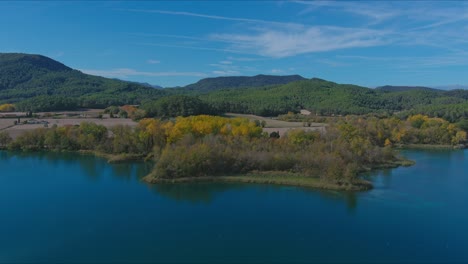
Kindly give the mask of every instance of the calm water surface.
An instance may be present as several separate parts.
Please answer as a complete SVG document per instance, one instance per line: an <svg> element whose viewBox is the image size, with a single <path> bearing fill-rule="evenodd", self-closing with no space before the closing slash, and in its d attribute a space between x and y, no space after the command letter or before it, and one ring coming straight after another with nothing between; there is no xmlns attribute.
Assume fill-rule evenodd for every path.
<svg viewBox="0 0 468 264"><path fill-rule="evenodd" d="M146 185L139 180L151 169L145 164L127 164L111 165L99 158L69 154L29 154L0 152L0 263L12 263L39 262L43 263L86 262L124 263L183 262L213 263L254 262L284 263L305 262L443 262L468 262L468 151L406 151L406 156L418 162L412 167L381 171L366 176L375 183L375 190L361 193L324 192L300 188L241 184L214 184Z"/></svg>

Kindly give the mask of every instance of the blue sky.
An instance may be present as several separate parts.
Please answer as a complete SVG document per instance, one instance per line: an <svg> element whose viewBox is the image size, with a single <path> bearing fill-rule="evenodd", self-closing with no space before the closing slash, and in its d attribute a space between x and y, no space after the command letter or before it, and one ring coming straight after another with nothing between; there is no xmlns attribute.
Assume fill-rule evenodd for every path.
<svg viewBox="0 0 468 264"><path fill-rule="evenodd" d="M317 77L341 83L351 83L371 87L388 84L399 85L422 85L433 86L453 84L468 84L468 2L384 1L365 2L335 1L249 1L164 2L160 1L126 2L107 1L63 2L58 1L44 2L0 2L0 52L20 52L46 55L71 67L91 74L168 86L181 86L195 82L201 78L232 75L274 74L278 75L299 74L308 78Z"/></svg>

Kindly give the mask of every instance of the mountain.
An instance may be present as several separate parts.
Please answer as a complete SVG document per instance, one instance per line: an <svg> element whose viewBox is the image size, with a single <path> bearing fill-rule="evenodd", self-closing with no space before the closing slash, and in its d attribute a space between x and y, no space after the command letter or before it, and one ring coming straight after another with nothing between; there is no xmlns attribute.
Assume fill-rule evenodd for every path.
<svg viewBox="0 0 468 264"><path fill-rule="evenodd" d="M466 90L468 89L468 85L462 85L457 84L453 85L449 85L437 86L433 87L434 88L444 90L457 90L461 89Z"/></svg>
<svg viewBox="0 0 468 264"><path fill-rule="evenodd" d="M386 115L396 113L403 116L416 113L421 113L444 118L453 122L468 118L468 90L459 89L446 91L427 87L409 86L385 86L374 89L348 84L340 84L316 78L306 79L298 75L282 76L259 75L250 77L243 76L208 78L182 88L156 89L143 84L89 75L73 69L61 63L44 56L14 53L0 53L0 103L14 103L19 110L43 111L62 110L71 110L83 107L94 107L98 108L116 105L145 103L148 107L168 104L157 100L177 93L186 97L172 97L166 100L177 103L195 102L199 105L206 106L216 112L231 112L255 114L265 116L272 116L307 109L318 115L336 115L377 113ZM186 96L196 96L202 103ZM181 110L186 110L184 103Z"/></svg>
<svg viewBox="0 0 468 264"><path fill-rule="evenodd" d="M434 88L421 86L398 86L384 85L386 86L381 86L374 89L387 92L398 92L415 90L434 91L442 91L442 90Z"/></svg>
<svg viewBox="0 0 468 264"><path fill-rule="evenodd" d="M135 84L136 84L147 87L152 88L159 89L163 89L163 87L158 85L151 84L146 82L140 82L124 80L116 78L111 78L114 80L116 80L130 83Z"/></svg>
<svg viewBox="0 0 468 264"><path fill-rule="evenodd" d="M49 110L59 110L82 107L105 107L110 105L139 104L142 100L159 98L166 94L163 90L151 88L140 84L84 74L50 58L44 56L18 53L0 53L0 103L13 103L22 102L16 105L22 110L44 111Z"/></svg>
<svg viewBox="0 0 468 264"><path fill-rule="evenodd" d="M163 89L163 87L158 85L150 84L146 82L134 82L132 83L136 83L146 87L148 87L156 89Z"/></svg>
<svg viewBox="0 0 468 264"><path fill-rule="evenodd" d="M297 112L301 109L306 109L319 115L336 115L377 113L384 114L399 113L403 115L407 113L422 113L445 118L448 120L455 121L468 116L468 91L463 90L443 91L432 89L406 87L389 92L385 89L374 89L348 84L340 84L320 79L315 78L308 80L296 81L283 85L241 88L226 90L220 90L200 95L199 98L222 112L230 112L261 115L266 116L274 116L292 111Z"/></svg>
<svg viewBox="0 0 468 264"><path fill-rule="evenodd" d="M206 78L194 83L181 88L174 88L177 89L181 89L187 91L193 91L201 93L205 93L222 89L226 89L246 87L255 87L286 84L292 82L306 79L299 75L274 76L276 75L257 75L255 76L236 76L222 77Z"/></svg>

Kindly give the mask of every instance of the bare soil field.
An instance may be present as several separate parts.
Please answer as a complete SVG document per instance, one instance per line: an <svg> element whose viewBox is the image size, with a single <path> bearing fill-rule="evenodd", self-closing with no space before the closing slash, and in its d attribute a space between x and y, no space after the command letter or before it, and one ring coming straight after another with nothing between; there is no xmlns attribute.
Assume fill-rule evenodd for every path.
<svg viewBox="0 0 468 264"><path fill-rule="evenodd" d="M108 128L118 125L123 125L136 126L138 123L130 119L118 118L95 118L89 117L101 110L93 109L94 110L82 111L72 111L62 112L40 113L40 116L57 115L65 116L68 115L73 115L77 117L72 118L68 117L62 118L21 118L21 123L28 120L47 121L48 123L48 127L55 125L59 126L74 125L78 125L83 122L91 122L105 126ZM312 123L310 127L304 127L303 122L288 122L254 115L236 114L230 113L225 116L232 117L241 117L253 120L265 121L266 124L263 130L268 133L277 132L282 136L289 130L293 129L314 130L323 131L327 125L323 123ZM13 139L14 139L26 131L32 130L39 128L44 127L44 124L25 124L13 125L17 118L0 118L0 131L7 131Z"/></svg>
<svg viewBox="0 0 468 264"><path fill-rule="evenodd" d="M302 129L308 131L314 130L317 131L323 131L327 125L323 123L311 123L311 127L304 127L304 124L301 122L288 122L260 116L253 115L241 114L227 113L226 116L231 117L238 117L247 118L253 120L265 121L266 125L262 130L268 133L277 132L282 136L289 130L294 129Z"/></svg>
<svg viewBox="0 0 468 264"><path fill-rule="evenodd" d="M61 126L74 125L78 125L83 122L90 122L98 124L103 125L108 128L118 125L123 125L136 126L138 123L130 119L118 118L101 119L97 118L41 118L35 120L48 122L48 128L54 125ZM7 118L9 119L0 119L0 130L8 132L13 139L17 137L26 131L31 130L38 128L44 127L44 124L21 124L12 126L17 119ZM21 122L34 119L35 118L21 118Z"/></svg>
<svg viewBox="0 0 468 264"><path fill-rule="evenodd" d="M11 118L0 118L0 131L5 129L9 127L10 126L14 125L14 121L17 119Z"/></svg>

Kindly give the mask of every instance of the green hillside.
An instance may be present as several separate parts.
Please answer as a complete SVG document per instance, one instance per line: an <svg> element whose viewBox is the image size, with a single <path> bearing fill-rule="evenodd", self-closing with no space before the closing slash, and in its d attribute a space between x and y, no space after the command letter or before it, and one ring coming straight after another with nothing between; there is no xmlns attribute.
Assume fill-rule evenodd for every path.
<svg viewBox="0 0 468 264"><path fill-rule="evenodd" d="M143 86L139 84L89 75L70 68L56 61L44 56L14 53L0 53L0 103L16 103L20 110L59 110L82 107L105 107L110 105L139 104L141 100L151 98L156 99L164 95L164 91Z"/></svg>
<svg viewBox="0 0 468 264"><path fill-rule="evenodd" d="M85 74L44 56L12 53L0 53L0 103L15 103L18 110L44 111L57 110L70 110L82 107L99 108L115 105L134 104L142 104L149 114L160 116L172 116L176 113L190 114L231 112L271 116L307 109L319 115L327 115L366 114L370 113L407 115L418 113L444 118L453 122L468 118L468 91L459 89L447 91L423 87L397 86L386 86L374 89L348 84L340 84L316 78L308 80L298 75L282 76L259 75L251 77L244 76L208 78L182 88L164 89L156 89L137 83L99 77ZM170 96L176 94L180 96Z"/></svg>
<svg viewBox="0 0 468 264"><path fill-rule="evenodd" d="M193 84L188 85L184 87L171 89L175 93L188 93L193 92L194 94L199 93L207 93L218 90L225 89L248 87L259 87L264 86L286 84L292 82L306 79L299 75L274 76L276 75L257 75L255 76L237 76L217 77L201 79L201 80Z"/></svg>
<svg viewBox="0 0 468 264"><path fill-rule="evenodd" d="M337 115L377 113L388 114L397 113L401 115L412 113L417 110L422 113L445 118L455 121L468 116L468 108L464 107L467 102L467 90L444 91L433 89L408 89L401 91L389 91L378 89L373 89L347 84L341 84L314 78L315 79L293 82L284 85L220 90L199 96L200 98L214 107L224 112L232 112L270 116L274 116L291 111L295 112L301 109L307 109L320 115Z"/></svg>

